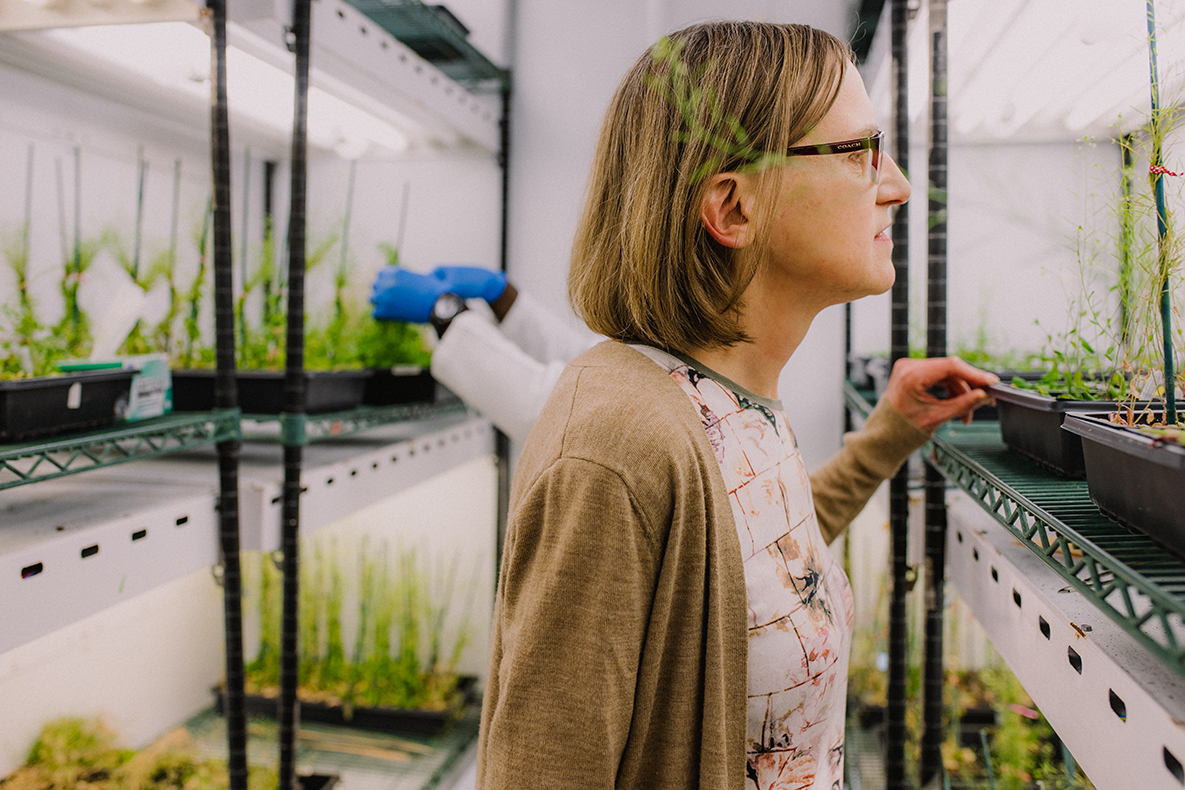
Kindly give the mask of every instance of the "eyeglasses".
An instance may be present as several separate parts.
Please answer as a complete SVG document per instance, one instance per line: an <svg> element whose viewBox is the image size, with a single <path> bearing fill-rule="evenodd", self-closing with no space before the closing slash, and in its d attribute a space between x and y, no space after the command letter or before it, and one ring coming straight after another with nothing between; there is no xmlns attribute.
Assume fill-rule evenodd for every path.
<svg viewBox="0 0 1185 790"><path fill-rule="evenodd" d="M884 132L879 130L876 134L863 138L823 144L799 146L789 148L786 153L791 156L804 156L849 153L866 150L871 153L865 159L869 172L869 177L873 185L878 184L880 179L881 144L883 139Z"/></svg>

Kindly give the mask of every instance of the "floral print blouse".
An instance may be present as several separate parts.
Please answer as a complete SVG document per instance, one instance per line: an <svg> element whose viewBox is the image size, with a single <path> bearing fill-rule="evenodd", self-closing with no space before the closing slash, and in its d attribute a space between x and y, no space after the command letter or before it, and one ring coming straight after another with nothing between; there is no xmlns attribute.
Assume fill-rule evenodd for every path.
<svg viewBox="0 0 1185 790"><path fill-rule="evenodd" d="M633 346L667 371L693 402L719 462L731 502L744 561L748 612L747 786L763 790L842 790L846 684L853 618L851 589L842 568L826 546L815 517L808 475L780 402L752 394L694 361L645 346Z"/></svg>

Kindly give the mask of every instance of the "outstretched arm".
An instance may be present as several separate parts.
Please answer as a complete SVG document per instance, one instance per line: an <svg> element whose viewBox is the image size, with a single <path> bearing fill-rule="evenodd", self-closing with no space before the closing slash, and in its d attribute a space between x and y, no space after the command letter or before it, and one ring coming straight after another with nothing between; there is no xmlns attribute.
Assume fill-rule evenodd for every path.
<svg viewBox="0 0 1185 790"><path fill-rule="evenodd" d="M999 380L996 375L979 370L955 357L922 360L902 359L895 364L885 394L862 430L845 435L842 449L811 475L812 494L821 531L828 543L838 537L862 509L882 482L895 474L911 453L924 444L939 425L955 417L969 423L973 410L991 401L983 388ZM936 386L946 389L947 399L940 399L929 392Z"/></svg>

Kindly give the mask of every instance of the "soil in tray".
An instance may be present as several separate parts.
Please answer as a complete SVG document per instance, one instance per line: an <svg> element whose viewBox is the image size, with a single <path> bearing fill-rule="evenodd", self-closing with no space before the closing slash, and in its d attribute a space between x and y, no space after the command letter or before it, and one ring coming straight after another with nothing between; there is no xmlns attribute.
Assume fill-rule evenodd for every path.
<svg viewBox="0 0 1185 790"><path fill-rule="evenodd" d="M106 370L80 371L62 375L0 381L0 443L7 443L109 426L126 415L130 397L131 382L137 370L110 369Z"/></svg>
<svg viewBox="0 0 1185 790"><path fill-rule="evenodd" d="M1084 415L1074 415L1066 420L1065 430L1080 437L1084 451L1087 482L1091 498L1103 513L1132 531L1145 535L1181 559L1185 559L1185 510L1182 506L1181 493L1185 488L1185 448L1172 443L1158 442L1155 438L1105 420Z"/></svg>
<svg viewBox="0 0 1185 790"><path fill-rule="evenodd" d="M367 380L372 374L367 370L343 371L305 371L307 413L314 414L355 409L361 404ZM285 373L281 371L240 370L236 372L239 406L244 414L279 414L283 405L283 388ZM214 370L173 370L173 405L175 411L207 411L214 408Z"/></svg>
<svg viewBox="0 0 1185 790"><path fill-rule="evenodd" d="M476 677L464 676L458 680L456 693L448 706L440 710L375 707L353 707L348 714L346 707L340 704L302 699L300 703L300 721L349 726L380 732L409 735L433 736L462 717L467 705L474 700ZM246 714L270 717L276 717L278 700L276 695L246 694L244 705ZM224 712L225 696L221 687L214 688L219 712Z"/></svg>

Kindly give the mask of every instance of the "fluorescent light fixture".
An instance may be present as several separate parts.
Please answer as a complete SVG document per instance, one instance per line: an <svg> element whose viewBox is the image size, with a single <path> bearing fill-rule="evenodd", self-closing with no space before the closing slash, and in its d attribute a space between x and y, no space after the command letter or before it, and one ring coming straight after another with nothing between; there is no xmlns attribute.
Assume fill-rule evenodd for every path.
<svg viewBox="0 0 1185 790"><path fill-rule="evenodd" d="M137 25L100 26L46 31L46 35L102 60L152 80L165 87L208 101L210 93L210 40L200 28L180 21ZM346 158L356 158L367 153L397 153L409 146L408 135L390 123L313 85L309 92L308 135L310 145L334 151ZM235 47L227 47L228 104L231 113L249 119L283 136L291 133L293 117L294 80L291 74Z"/></svg>

